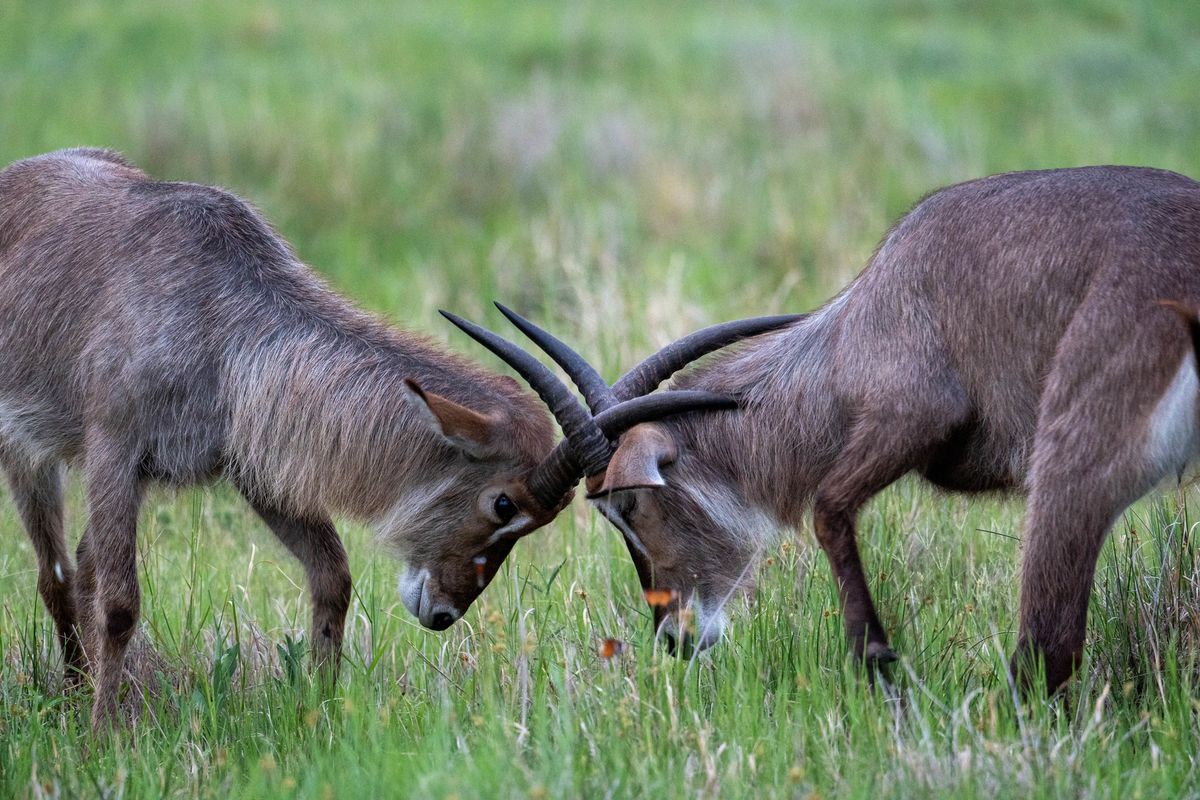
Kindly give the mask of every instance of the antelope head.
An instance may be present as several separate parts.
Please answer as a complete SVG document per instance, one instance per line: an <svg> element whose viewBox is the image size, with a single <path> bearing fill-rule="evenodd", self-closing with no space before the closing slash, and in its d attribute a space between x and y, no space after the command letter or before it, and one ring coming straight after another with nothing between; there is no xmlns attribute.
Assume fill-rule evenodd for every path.
<svg viewBox="0 0 1200 800"><path fill-rule="evenodd" d="M573 498L572 486L532 493L529 482L553 446L553 430L537 400L520 392L515 381L504 379L511 387L510 406L470 407L430 390L413 380L404 381L409 405L441 443L436 467L426 467L426 476L379 521L386 540L394 541L408 565L400 580L400 596L408 610L427 628L443 631L461 616L492 579L517 540L551 521Z"/></svg>
<svg viewBox="0 0 1200 800"><path fill-rule="evenodd" d="M682 655L710 646L720 638L724 624L722 607L741 579L729 581L730 565L750 563L747 539L734 529L748 525L752 515L719 477L708 478L703 464L682 452L670 418L687 411L735 410L737 402L733 397L691 390L652 393L662 382L695 359L744 338L783 327L801 319L804 315L783 315L745 319L708 327L678 340L638 364L610 387L592 366L557 338L498 303L500 311L569 375L589 407L583 410L568 390L538 361L496 335L451 316L450 319L520 372L553 409L571 407L570 432L559 409L554 411L567 435L538 469L541 474L530 481L530 488L552 498L585 477L589 499L622 534L653 615L656 636L674 653ZM542 384L556 387L553 399L531 378L536 371Z"/></svg>
<svg viewBox="0 0 1200 800"><path fill-rule="evenodd" d="M405 531L407 567L399 589L404 604L425 626L440 631L458 619L492 579L517 540L550 522L570 501L580 477L602 471L620 434L633 426L685 411L733 407L729 398L702 392L675 393L670 397L636 398L624 403L613 403L596 418L547 367L512 343L451 313L442 312L447 319L512 365L544 402L563 431L564 438L554 450L544 430L533 430L525 417L540 416L523 407L505 411L472 409L410 381L406 383L410 404L439 438L455 468L436 473L443 476L401 503L382 527ZM454 536L438 535L438 531L454 531Z"/></svg>

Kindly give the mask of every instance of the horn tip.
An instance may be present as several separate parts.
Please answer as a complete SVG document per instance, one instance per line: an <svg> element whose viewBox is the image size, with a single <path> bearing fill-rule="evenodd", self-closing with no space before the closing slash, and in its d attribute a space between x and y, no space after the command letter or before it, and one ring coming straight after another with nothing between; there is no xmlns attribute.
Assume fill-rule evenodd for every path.
<svg viewBox="0 0 1200 800"><path fill-rule="evenodd" d="M512 322L520 328L522 323L527 323L527 320L519 314L498 301L493 301L494 306L511 322Z"/></svg>

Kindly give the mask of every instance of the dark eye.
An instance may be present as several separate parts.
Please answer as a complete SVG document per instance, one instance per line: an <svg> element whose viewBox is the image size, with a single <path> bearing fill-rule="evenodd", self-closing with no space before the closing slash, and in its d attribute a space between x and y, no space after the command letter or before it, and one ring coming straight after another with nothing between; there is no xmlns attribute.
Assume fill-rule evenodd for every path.
<svg viewBox="0 0 1200 800"><path fill-rule="evenodd" d="M501 493L494 499L493 509L496 516L502 524L507 524L517 512L517 506L506 494Z"/></svg>

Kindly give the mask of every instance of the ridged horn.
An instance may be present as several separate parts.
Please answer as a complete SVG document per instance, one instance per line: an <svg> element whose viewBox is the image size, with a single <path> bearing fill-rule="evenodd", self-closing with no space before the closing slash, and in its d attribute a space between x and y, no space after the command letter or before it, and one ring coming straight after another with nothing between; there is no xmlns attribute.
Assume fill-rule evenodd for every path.
<svg viewBox="0 0 1200 800"><path fill-rule="evenodd" d="M535 467L526 484L537 502L548 510L555 509L583 475L590 477L604 471L613 452L612 442L632 426L676 414L737 408L736 398L692 389L649 395L663 381L694 360L741 339L774 330L803 319L805 315L781 315L744 319L711 326L679 339L638 364L611 387L587 361L558 338L497 302L499 311L565 371L584 397L592 413L584 409L565 385L537 359L507 340L446 310L439 313L518 372L546 404L564 432L564 437L546 459Z"/></svg>
<svg viewBox="0 0 1200 800"><path fill-rule="evenodd" d="M579 481L581 476L586 472L574 457L569 439L563 438L545 459L534 468L527 482L527 487L535 499L544 509L549 510L556 508L567 494ZM590 474L599 474L601 470Z"/></svg>
<svg viewBox="0 0 1200 800"><path fill-rule="evenodd" d="M658 420L670 415L699 411L732 409L737 407L737 401L731 397L696 391L678 391L634 398L607 409L596 415L595 422L608 438L614 441L627 430L640 423ZM563 439L543 462L536 467L528 482L529 489L543 506L550 508L577 483L582 475L589 477L601 473L603 469L592 472L582 469L574 457L569 439Z"/></svg>
<svg viewBox="0 0 1200 800"><path fill-rule="evenodd" d="M663 348L653 355L645 359L623 375L612 387L613 394L619 401L648 394L656 389L660 383L693 361L707 354L745 338L781 328L805 318L806 314L794 314L756 317L716 324L687 335Z"/></svg>
<svg viewBox="0 0 1200 800"><path fill-rule="evenodd" d="M439 313L518 372L548 407L570 444L573 458L589 475L604 470L611 452L611 445L586 409L581 406L571 391L541 362L514 344L476 324L443 310Z"/></svg>
<svg viewBox="0 0 1200 800"><path fill-rule="evenodd" d="M556 337L499 302L494 302L497 309L517 328L552 359L568 375L579 390L592 413L597 414L617 404L617 400L611 388L595 368L570 347Z"/></svg>
<svg viewBox="0 0 1200 800"><path fill-rule="evenodd" d="M615 441L622 433L636 425L661 419L668 416L692 412L736 409L739 402L732 396L692 390L679 390L653 394L629 399L598 414L593 419L608 438Z"/></svg>

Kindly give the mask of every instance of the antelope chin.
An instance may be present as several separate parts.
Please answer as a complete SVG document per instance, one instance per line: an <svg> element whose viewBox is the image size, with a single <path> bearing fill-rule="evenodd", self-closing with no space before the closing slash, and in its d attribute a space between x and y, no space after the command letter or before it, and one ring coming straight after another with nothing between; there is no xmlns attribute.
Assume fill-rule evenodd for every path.
<svg viewBox="0 0 1200 800"><path fill-rule="evenodd" d="M693 606L696 623L681 625L680 613L670 614L662 620L656 631L656 639L664 644L669 654L682 658L690 658L716 644L723 635L727 620L724 610L719 608L710 613L705 613L704 604L697 601Z"/></svg>

